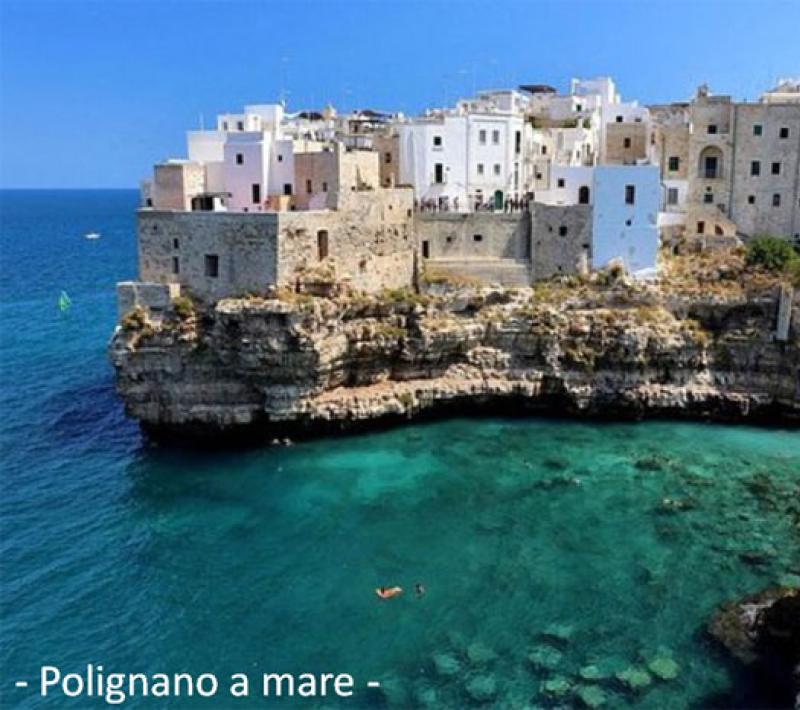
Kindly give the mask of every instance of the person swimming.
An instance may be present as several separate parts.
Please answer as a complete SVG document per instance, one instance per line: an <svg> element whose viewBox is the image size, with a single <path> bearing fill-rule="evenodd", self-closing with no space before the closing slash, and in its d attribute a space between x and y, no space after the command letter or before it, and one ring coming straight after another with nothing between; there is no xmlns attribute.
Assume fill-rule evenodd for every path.
<svg viewBox="0 0 800 710"><path fill-rule="evenodd" d="M421 583L417 582L419 583L415 583L414 588L415 594L417 598L420 598L425 595L426 591L424 586Z"/></svg>
<svg viewBox="0 0 800 710"><path fill-rule="evenodd" d="M378 597L382 599L390 599L399 595L402 594L402 588L398 586L390 587L381 586L381 587L375 589L375 592Z"/></svg>

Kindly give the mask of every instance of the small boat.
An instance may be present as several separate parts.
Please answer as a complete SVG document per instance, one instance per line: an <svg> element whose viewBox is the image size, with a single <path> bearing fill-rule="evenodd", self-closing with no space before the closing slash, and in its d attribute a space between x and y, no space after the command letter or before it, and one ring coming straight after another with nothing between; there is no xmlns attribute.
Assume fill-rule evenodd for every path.
<svg viewBox="0 0 800 710"><path fill-rule="evenodd" d="M61 312L66 312L71 307L72 303L70 298L66 292L62 290L58 300L58 307Z"/></svg>
<svg viewBox="0 0 800 710"><path fill-rule="evenodd" d="M94 232L89 232L84 235L85 239L94 240L98 239L101 237L100 233Z"/></svg>

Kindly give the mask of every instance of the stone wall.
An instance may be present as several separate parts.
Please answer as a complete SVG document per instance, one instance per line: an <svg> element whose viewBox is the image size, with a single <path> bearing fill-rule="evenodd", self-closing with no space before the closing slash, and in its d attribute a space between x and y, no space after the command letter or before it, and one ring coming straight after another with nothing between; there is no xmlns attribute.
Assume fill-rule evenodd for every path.
<svg viewBox="0 0 800 710"><path fill-rule="evenodd" d="M191 198L205 191L205 166L199 163L189 162L170 162L155 165L154 170L154 177L151 196L154 208L161 210L191 210Z"/></svg>
<svg viewBox="0 0 800 710"><path fill-rule="evenodd" d="M138 213L139 280L147 282L166 283L178 283L194 297L205 300L214 300L228 296L262 291L277 280L277 240L279 215L213 212L168 212L143 210ZM213 275L213 264L207 264L207 257L216 257L217 275Z"/></svg>
<svg viewBox="0 0 800 710"><path fill-rule="evenodd" d="M800 196L798 192L800 180L800 105L758 104L737 104L735 108L732 183L730 203L730 215L742 233L749 236L765 234L800 240ZM752 161L760 161L759 176L750 175ZM772 163L779 163L779 174L772 174ZM781 128L788 129L788 138L780 138ZM754 126L761 126L760 135L755 135ZM775 194L780 199L780 205L773 204Z"/></svg>
<svg viewBox="0 0 800 710"><path fill-rule="evenodd" d="M604 162L608 164L614 164L633 165L647 157L648 137L647 125L644 123L630 122L610 123L606 125L606 137L604 150L605 156Z"/></svg>
<svg viewBox="0 0 800 710"><path fill-rule="evenodd" d="M504 259L530 259L530 214L479 213L421 213L417 215L415 226L418 246L423 254L427 252L429 259L462 259L467 258Z"/></svg>
<svg viewBox="0 0 800 710"><path fill-rule="evenodd" d="M413 223L413 190L406 188L354 192L348 201L348 209L339 211L289 212L280 214L279 229L279 262L277 278L279 284L292 284L305 275L333 270L337 280L345 280L358 289L368 291L409 286L413 283L414 252Z"/></svg>
<svg viewBox="0 0 800 710"><path fill-rule="evenodd" d="M592 207L588 205L554 206L534 203L532 220L533 228L532 243L532 275L534 280L544 279L559 274L575 274L586 264L590 263L592 236Z"/></svg>

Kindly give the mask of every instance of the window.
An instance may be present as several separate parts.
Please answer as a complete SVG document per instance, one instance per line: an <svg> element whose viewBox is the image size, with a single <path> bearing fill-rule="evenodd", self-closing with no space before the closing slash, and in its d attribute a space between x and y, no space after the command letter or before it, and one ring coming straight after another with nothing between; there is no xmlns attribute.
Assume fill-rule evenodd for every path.
<svg viewBox="0 0 800 710"><path fill-rule="evenodd" d="M704 162L705 168L705 172L704 177L707 179L716 179L718 176L718 160L716 156L706 156Z"/></svg>
<svg viewBox="0 0 800 710"><path fill-rule="evenodd" d="M312 180L308 179L306 181L306 190L308 194L312 194L313 190Z"/></svg>
<svg viewBox="0 0 800 710"><path fill-rule="evenodd" d="M576 107L576 111L578 111L579 112L583 110L582 105L583 104L577 104Z"/></svg>
<svg viewBox="0 0 800 710"><path fill-rule="evenodd" d="M433 146L436 147L442 147L442 137L440 136L434 136L433 139Z"/></svg>
<svg viewBox="0 0 800 710"><path fill-rule="evenodd" d="M223 129L224 131L228 131L228 122L226 121L224 122L223 123Z"/></svg>
<svg viewBox="0 0 800 710"><path fill-rule="evenodd" d="M565 186L565 179L563 178L559 178L557 181L557 187L560 188L564 188Z"/></svg>
<svg viewBox="0 0 800 710"><path fill-rule="evenodd" d="M285 183L283 186L283 194L286 196L291 196L292 194L292 184L290 183Z"/></svg>
<svg viewBox="0 0 800 710"><path fill-rule="evenodd" d="M747 199L748 204L752 204L751 205L755 204L755 196L753 195L749 195Z"/></svg>
<svg viewBox="0 0 800 710"><path fill-rule="evenodd" d="M780 175L781 167L781 163L779 162L773 162L771 166L771 171L772 175Z"/></svg>
<svg viewBox="0 0 800 710"><path fill-rule="evenodd" d="M630 148L631 146L631 140L629 137L625 137L623 141L623 144L624 148Z"/></svg>
<svg viewBox="0 0 800 710"><path fill-rule="evenodd" d="M541 151L542 155L546 155L547 153L547 146L543 145L541 148Z"/></svg>
<svg viewBox="0 0 800 710"><path fill-rule="evenodd" d="M444 181L443 177L444 175L444 167L442 163L437 163L434 167L434 183L438 184L442 184Z"/></svg>
<svg viewBox="0 0 800 710"><path fill-rule="evenodd" d="M761 124L754 124L753 127L753 135L756 136L761 136L763 131L763 128Z"/></svg>
<svg viewBox="0 0 800 710"><path fill-rule="evenodd" d="M625 204L629 204L631 205L635 203L635 185L625 185Z"/></svg>
<svg viewBox="0 0 800 710"><path fill-rule="evenodd" d="M667 193L667 205L677 205L678 203L679 192L677 188L668 188Z"/></svg>
<svg viewBox="0 0 800 710"><path fill-rule="evenodd" d="M710 135L717 134L717 125L715 124L708 124L707 129L707 133Z"/></svg>
<svg viewBox="0 0 800 710"><path fill-rule="evenodd" d="M283 162L283 156L282 154L278 154L277 159L278 162Z"/></svg>
<svg viewBox="0 0 800 710"><path fill-rule="evenodd" d="M476 242L482 242L483 238L484 237L480 234L474 234L473 237L473 241Z"/></svg>
<svg viewBox="0 0 800 710"><path fill-rule="evenodd" d="M702 234L704 233L705 223L704 221L698 221L697 224L697 232L698 234Z"/></svg>
<svg viewBox="0 0 800 710"><path fill-rule="evenodd" d="M323 181L322 184L322 192L327 192L328 190L328 183L325 181Z"/></svg>
<svg viewBox="0 0 800 710"><path fill-rule="evenodd" d="M518 154L521 152L521 131L516 131L515 134L515 153Z"/></svg>
<svg viewBox="0 0 800 710"><path fill-rule="evenodd" d="M486 142L487 134L485 129L481 129L479 132L479 143L482 144L486 144Z"/></svg>
<svg viewBox="0 0 800 710"><path fill-rule="evenodd" d="M391 164L392 160L392 155L389 151L384 154L384 160L385 164Z"/></svg>
<svg viewBox="0 0 800 710"><path fill-rule="evenodd" d="M703 202L707 204L711 204L714 200L713 193L705 193L703 196Z"/></svg>
<svg viewBox="0 0 800 710"><path fill-rule="evenodd" d="M252 190L251 188L252 196L252 202L255 204L259 204L261 201L261 188L260 184L252 184Z"/></svg>
<svg viewBox="0 0 800 710"><path fill-rule="evenodd" d="M559 228L559 236L563 236L561 237L567 236L568 230L567 226L563 225L562 224Z"/></svg>
<svg viewBox="0 0 800 710"><path fill-rule="evenodd" d="M244 157L242 153L236 153L235 160L236 164L239 165L243 164L243 159Z"/></svg>
<svg viewBox="0 0 800 710"><path fill-rule="evenodd" d="M590 200L590 188L584 185L579 188L578 195L578 204L589 204Z"/></svg>
<svg viewBox="0 0 800 710"><path fill-rule="evenodd" d="M328 257L329 250L328 235L327 230L319 230L317 234L318 259L321 261Z"/></svg>
<svg viewBox="0 0 800 710"><path fill-rule="evenodd" d="M492 133L492 143L495 144L499 144L500 140L500 131L498 130L493 130Z"/></svg>
<svg viewBox="0 0 800 710"><path fill-rule="evenodd" d="M680 158L677 156L670 156L668 162L668 169L671 171L678 171L680 166Z"/></svg>
<svg viewBox="0 0 800 710"><path fill-rule="evenodd" d="M494 164L493 168L494 174L494 175L499 176L501 173L501 165L499 164Z"/></svg>
<svg viewBox="0 0 800 710"><path fill-rule="evenodd" d="M215 254L206 254L204 258L204 268L206 277L217 278L219 273L219 257Z"/></svg>
<svg viewBox="0 0 800 710"><path fill-rule="evenodd" d="M427 240L423 240L422 245L422 256L426 259L430 257L430 248L429 241Z"/></svg>
<svg viewBox="0 0 800 710"><path fill-rule="evenodd" d="M789 138L789 128L787 127L781 127L779 131L779 136L781 139L785 139Z"/></svg>
<svg viewBox="0 0 800 710"><path fill-rule="evenodd" d="M752 161L751 164L751 176L759 176L760 174L760 161Z"/></svg>
<svg viewBox="0 0 800 710"><path fill-rule="evenodd" d="M237 124L237 128L239 131L243 131L244 129L244 124L242 121L238 121Z"/></svg>
<svg viewBox="0 0 800 710"><path fill-rule="evenodd" d="M172 258L172 273L175 274L179 274L180 270L179 265L179 257L175 256L173 257Z"/></svg>
<svg viewBox="0 0 800 710"><path fill-rule="evenodd" d="M175 249L179 249L179 240L178 238L174 238L173 241L173 248Z"/></svg>
<svg viewBox="0 0 800 710"><path fill-rule="evenodd" d="M484 164L482 163L478 163L477 166L477 174L479 175L483 175L484 173Z"/></svg>
<svg viewBox="0 0 800 710"><path fill-rule="evenodd" d="M772 206L775 207L779 207L781 203L781 196L779 193L775 193L772 197Z"/></svg>
<svg viewBox="0 0 800 710"><path fill-rule="evenodd" d="M619 115L617 115L616 118L616 122L618 123L622 123L623 121L623 116Z"/></svg>

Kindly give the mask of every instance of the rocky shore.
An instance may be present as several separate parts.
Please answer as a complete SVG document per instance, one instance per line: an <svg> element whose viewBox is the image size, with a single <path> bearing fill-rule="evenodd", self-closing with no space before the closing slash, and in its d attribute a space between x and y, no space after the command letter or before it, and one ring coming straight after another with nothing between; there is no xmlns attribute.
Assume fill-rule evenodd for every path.
<svg viewBox="0 0 800 710"><path fill-rule="evenodd" d="M258 437L310 435L445 413L465 414L493 409L504 413L537 411L576 416L640 418L654 416L709 418L731 421L773 420L791 424L800 423L800 298L795 294L787 338L776 338L781 283L765 273L746 273L741 262L692 255L674 261L659 283L636 284L617 274L601 273L585 279L560 279L526 289L479 288L468 284L427 284L420 293L400 289L371 296L329 288L311 292L278 291L201 305L182 298L168 314L128 313L109 346L119 391L128 412L154 437Z"/></svg>
<svg viewBox="0 0 800 710"><path fill-rule="evenodd" d="M784 707L800 708L800 588L780 587L765 590L742 599L725 604L710 621L708 631L736 660L749 668L759 682L771 691L774 700Z"/></svg>

